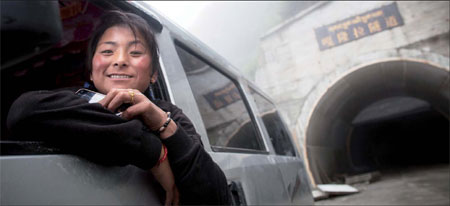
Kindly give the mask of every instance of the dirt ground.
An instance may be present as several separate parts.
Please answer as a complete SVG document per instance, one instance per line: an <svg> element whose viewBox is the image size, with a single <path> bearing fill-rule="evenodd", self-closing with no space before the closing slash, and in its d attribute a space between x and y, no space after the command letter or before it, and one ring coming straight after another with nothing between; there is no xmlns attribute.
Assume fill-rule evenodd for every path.
<svg viewBox="0 0 450 206"><path fill-rule="evenodd" d="M327 199L315 201L315 205L450 205L449 184L450 186L449 164L440 164L442 165L419 166L381 171L381 177L378 181L368 184L361 184L353 186L361 191L355 194L339 196L335 196Z"/></svg>

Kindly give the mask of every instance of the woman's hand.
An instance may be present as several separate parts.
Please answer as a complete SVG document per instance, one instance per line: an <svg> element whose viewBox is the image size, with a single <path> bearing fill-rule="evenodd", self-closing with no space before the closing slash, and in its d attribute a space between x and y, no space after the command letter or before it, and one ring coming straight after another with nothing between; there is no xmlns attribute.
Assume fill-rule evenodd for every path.
<svg viewBox="0 0 450 206"><path fill-rule="evenodd" d="M112 111L116 111L121 105L127 103L132 105L122 112L122 117L126 119L140 118L147 126L150 130L155 131L159 130L164 123L167 119L167 115L164 111L154 104L144 95L138 90L134 89L113 89L108 92L105 98L98 102L102 105L102 106ZM164 132L160 134L160 137L164 139L170 136L175 132L177 127L176 124L171 121L169 125Z"/></svg>
<svg viewBox="0 0 450 206"><path fill-rule="evenodd" d="M162 186L166 192L166 194L165 205L178 205L179 203L179 193L177 187L176 187L174 178L168 159L165 159L159 166L155 166L150 170L153 175L155 178ZM164 155L164 151L162 151L161 155Z"/></svg>
<svg viewBox="0 0 450 206"><path fill-rule="evenodd" d="M122 105L127 103L132 104L124 111L122 111L122 117L126 119L141 118L145 124L149 127L150 130L155 131L159 129L165 122L167 118L166 113L153 103L144 95L140 91L133 89L112 89L99 103L104 107L114 112ZM155 166L150 170L155 178L162 186L166 192L166 198L165 205L178 205L179 199L179 195L177 187L176 188L174 177L168 159L165 159L159 166ZM164 150L162 148L160 160L164 154ZM176 123L175 125L175 129L172 134L165 134L168 135L172 135L176 129ZM161 133L159 137L164 137ZM172 126L169 128L173 128L173 124ZM165 129L168 131L172 131Z"/></svg>

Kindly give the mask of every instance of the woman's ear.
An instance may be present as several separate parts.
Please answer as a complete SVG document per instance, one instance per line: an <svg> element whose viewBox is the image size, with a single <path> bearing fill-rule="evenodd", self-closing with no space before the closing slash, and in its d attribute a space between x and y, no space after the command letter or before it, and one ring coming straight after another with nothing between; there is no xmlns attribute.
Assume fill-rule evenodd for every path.
<svg viewBox="0 0 450 206"><path fill-rule="evenodd" d="M158 75L158 71L156 71L158 70L154 71L151 77L151 81L150 79L151 83L152 84L153 84L157 81Z"/></svg>

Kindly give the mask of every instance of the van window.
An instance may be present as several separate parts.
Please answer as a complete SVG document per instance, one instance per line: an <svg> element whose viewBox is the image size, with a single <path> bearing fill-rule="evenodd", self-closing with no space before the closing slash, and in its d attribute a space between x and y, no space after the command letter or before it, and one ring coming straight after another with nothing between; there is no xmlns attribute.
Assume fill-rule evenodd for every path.
<svg viewBox="0 0 450 206"><path fill-rule="evenodd" d="M242 98L241 93L235 83L232 79L221 73L210 65L186 50L177 45L176 48L190 85L206 128L209 140L213 150L218 151L224 149L227 151L234 151L233 148L237 148L247 150L265 150L261 138L257 135L254 124L251 119L246 106Z"/></svg>
<svg viewBox="0 0 450 206"><path fill-rule="evenodd" d="M287 129L283 123L273 103L272 103L256 91L250 87L249 87L254 100L257 106L262 120L263 120L276 154L280 155L291 156L295 156L295 151L290 138L289 133Z"/></svg>

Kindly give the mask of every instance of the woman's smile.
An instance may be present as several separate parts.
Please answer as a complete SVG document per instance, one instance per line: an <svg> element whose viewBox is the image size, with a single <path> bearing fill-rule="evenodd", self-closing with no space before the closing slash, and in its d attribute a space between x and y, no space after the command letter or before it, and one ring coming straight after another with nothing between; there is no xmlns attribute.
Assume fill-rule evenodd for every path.
<svg viewBox="0 0 450 206"><path fill-rule="evenodd" d="M133 77L134 76L129 75L119 74L110 74L112 75L108 75L106 76L112 79L123 80L127 80Z"/></svg>
<svg viewBox="0 0 450 206"><path fill-rule="evenodd" d="M105 31L98 43L92 62L92 68L91 79L99 92L106 94L113 88L126 89L137 89L143 93L149 86L151 78L151 59L148 47L144 42L142 36L139 32L134 33L128 26L113 26Z"/></svg>

